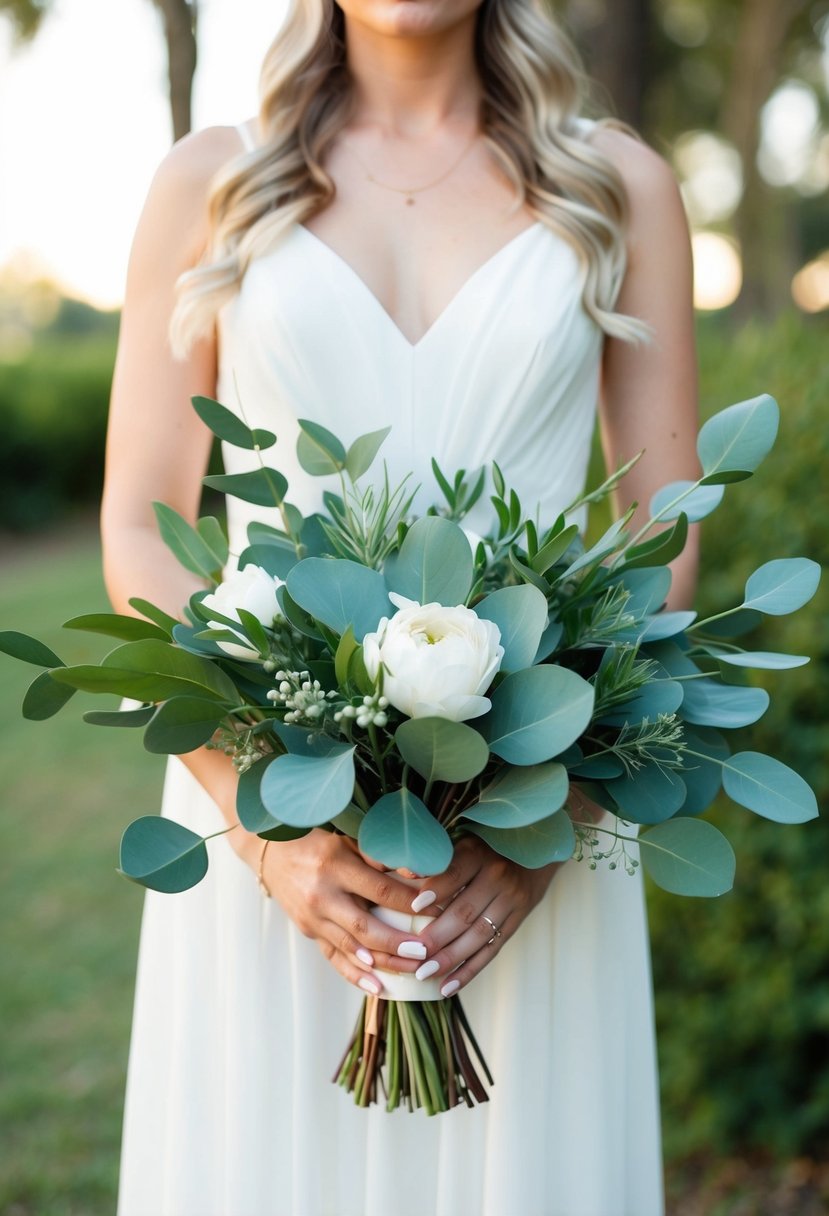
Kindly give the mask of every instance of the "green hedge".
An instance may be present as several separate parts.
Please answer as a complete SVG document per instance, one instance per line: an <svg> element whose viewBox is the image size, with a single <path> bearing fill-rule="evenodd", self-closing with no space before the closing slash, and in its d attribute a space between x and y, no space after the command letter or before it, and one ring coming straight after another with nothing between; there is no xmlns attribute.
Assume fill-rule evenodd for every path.
<svg viewBox="0 0 829 1216"><path fill-rule="evenodd" d="M825 876L829 848L829 817L795 828L768 823L728 804L711 813L736 847L738 862L735 890L712 902L675 899L651 887L649 897L667 1149L671 1155L765 1149L784 1156L826 1153L829 1122L829 885ZM705 612L739 602L745 577L763 561L775 556L804 555L826 564L829 559L825 486L829 468L829 366L825 358L825 325L791 315L772 328L751 325L735 336L719 330L715 320L700 326L701 397L705 414L766 390L778 399L782 415L780 435L774 451L749 484L727 487L725 504L704 524L700 603ZM741 746L769 752L798 770L815 788L821 808L829 808L829 588L825 581L816 598L795 617L769 619L752 639L758 648L813 655L808 667L763 678L773 703L766 717L742 734Z"/></svg>

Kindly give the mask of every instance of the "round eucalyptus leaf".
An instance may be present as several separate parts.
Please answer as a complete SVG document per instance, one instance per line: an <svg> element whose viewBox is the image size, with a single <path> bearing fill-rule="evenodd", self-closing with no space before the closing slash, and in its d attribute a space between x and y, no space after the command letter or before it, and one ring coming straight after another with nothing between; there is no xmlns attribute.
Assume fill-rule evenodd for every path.
<svg viewBox="0 0 829 1216"><path fill-rule="evenodd" d="M675 818L653 827L638 836L641 864L657 886L672 893L700 897L714 897L729 891L733 884L736 863L733 849L725 837L711 824L704 820L689 818Z"/></svg>
<svg viewBox="0 0 829 1216"><path fill-rule="evenodd" d="M686 787L686 798L681 808L682 815L698 815L705 811L715 799L722 785L723 772L722 764L729 756L730 750L723 736L716 730L709 728L692 729L686 726L684 730L685 739L689 749L698 755L685 755L681 775Z"/></svg>
<svg viewBox="0 0 829 1216"><path fill-rule="evenodd" d="M225 708L215 700L184 695L170 698L158 706L145 730L143 738L145 750L155 754L184 754L194 750L210 740L225 716Z"/></svg>
<svg viewBox="0 0 829 1216"><path fill-rule="evenodd" d="M436 780L454 783L466 782L483 771L489 758L489 748L479 732L466 724L437 717L424 717L404 721L395 731L395 741L404 761L430 783Z"/></svg>
<svg viewBox="0 0 829 1216"><path fill-rule="evenodd" d="M468 830L483 839L494 851L524 867L532 869L556 862L563 862L572 857L575 847L575 832L569 816L562 810L546 818L522 827L502 829L483 824L471 824Z"/></svg>
<svg viewBox="0 0 829 1216"><path fill-rule="evenodd" d="M748 750L731 756L723 765L723 784L726 793L732 800L763 817L781 823L802 823L817 817L818 811L815 795L811 788L797 773L772 757Z"/></svg>
<svg viewBox="0 0 829 1216"><path fill-rule="evenodd" d="M671 586L672 577L670 569L664 566L656 566L644 569L623 567L617 581L629 592L629 597L625 604L624 610L626 614L631 614L638 620L658 612L664 603Z"/></svg>
<svg viewBox="0 0 829 1216"><path fill-rule="evenodd" d="M447 606L463 605L471 587L473 567L473 554L467 537L458 525L440 516L423 516L416 521L408 531L394 562L388 563L387 580L389 589L420 604L437 603Z"/></svg>
<svg viewBox="0 0 829 1216"><path fill-rule="evenodd" d="M646 717L653 723L659 714L674 714L682 704L684 693L683 684L678 681L663 679L647 683L630 700L619 705L598 719L600 724L621 727L626 724L633 725L640 724Z"/></svg>
<svg viewBox="0 0 829 1216"><path fill-rule="evenodd" d="M551 656L557 648L562 638L564 630L563 625L560 621L551 619L542 634L537 651L532 661L533 665L540 663Z"/></svg>
<svg viewBox="0 0 829 1216"><path fill-rule="evenodd" d="M507 767L482 791L476 804L464 811L463 819L500 828L516 828L535 823L552 815L563 806L569 789L567 771L562 764L553 761L533 766L518 768Z"/></svg>
<svg viewBox="0 0 829 1216"><path fill-rule="evenodd" d="M294 545L287 545L267 543L250 544L240 553L237 564L240 571L250 564L256 565L266 570L267 573L284 580L289 572L299 560Z"/></svg>
<svg viewBox="0 0 829 1216"><path fill-rule="evenodd" d="M612 779L622 775L625 771L622 762L615 756L611 754L598 754L600 755L589 756L577 764L570 766L569 770L572 776L581 779L600 781Z"/></svg>
<svg viewBox="0 0 829 1216"><path fill-rule="evenodd" d="M362 853L393 869L406 868L419 875L428 876L443 873L452 860L453 846L450 838L444 827L435 819L421 800L406 787L382 796L369 810L359 826L358 843Z"/></svg>
<svg viewBox="0 0 829 1216"><path fill-rule="evenodd" d="M698 435L697 450L704 473L704 484L714 484L741 480L751 475L774 445L779 425L779 409L775 400L767 393L733 405L719 412L705 422Z"/></svg>
<svg viewBox="0 0 829 1216"><path fill-rule="evenodd" d="M660 768L656 763L647 763L633 774L620 777L607 783L607 788L619 806L623 818L639 824L656 824L668 819L678 811L685 801L686 788L682 779L675 770Z"/></svg>
<svg viewBox="0 0 829 1216"><path fill-rule="evenodd" d="M697 615L696 611L665 611L652 616L644 623L644 627L639 630L638 637L641 642L658 641L674 637L686 630L694 621Z"/></svg>
<svg viewBox="0 0 829 1216"><path fill-rule="evenodd" d="M665 521L676 519L683 512L690 522L697 522L710 514L719 506L724 494L723 485L697 486L696 482L681 480L667 485L658 491L651 499L649 508L652 517Z"/></svg>
<svg viewBox="0 0 829 1216"><path fill-rule="evenodd" d="M685 681L681 715L684 720L694 725L734 729L753 724L764 714L769 704L769 695L764 689L723 684L715 680L700 679Z"/></svg>
<svg viewBox="0 0 829 1216"><path fill-rule="evenodd" d="M174 821L160 816L143 816L129 824L122 837L120 848L120 871L124 876L145 887L165 893L177 893L195 886L204 876L208 868L208 858L204 838Z"/></svg>
<svg viewBox="0 0 829 1216"><path fill-rule="evenodd" d="M771 615L785 615L799 609L813 597L819 585L821 569L817 562L805 558L774 559L757 569L747 580L743 607Z"/></svg>
<svg viewBox="0 0 829 1216"><path fill-rule="evenodd" d="M594 693L593 687L574 672L554 664L543 664L507 676L491 694L492 708L481 722L481 729L492 751L511 764L522 765L537 764L557 756L578 739L588 725L593 711Z"/></svg>
<svg viewBox="0 0 829 1216"><path fill-rule="evenodd" d="M260 787L265 768L279 757L274 755L263 758L241 773L237 782L236 809L239 820L245 830L262 836L263 839L284 840L299 839L311 829L291 827L276 820L265 807L261 800Z"/></svg>
<svg viewBox="0 0 829 1216"><path fill-rule="evenodd" d="M279 757L267 767L262 777L260 791L262 802L271 815L281 823L294 827L308 828L329 822L342 812L351 801L355 784L354 748L340 745L337 750L323 756L304 756L290 753Z"/></svg>
<svg viewBox="0 0 829 1216"><path fill-rule="evenodd" d="M501 671L518 671L532 665L548 622L548 606L546 598L540 590L531 584L503 587L488 595L474 606L477 617L494 622L499 627L504 654L501 665Z"/></svg>
<svg viewBox="0 0 829 1216"><path fill-rule="evenodd" d="M392 608L383 574L351 560L309 557L296 564L287 575L286 587L291 599L314 619L341 635L351 626L356 639L361 642L365 634L376 629L381 619L390 615Z"/></svg>

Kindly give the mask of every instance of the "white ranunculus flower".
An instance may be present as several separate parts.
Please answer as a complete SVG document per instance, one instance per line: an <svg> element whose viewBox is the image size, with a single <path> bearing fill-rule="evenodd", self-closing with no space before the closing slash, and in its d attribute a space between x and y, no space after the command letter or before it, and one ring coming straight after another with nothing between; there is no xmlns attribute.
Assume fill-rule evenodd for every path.
<svg viewBox="0 0 829 1216"><path fill-rule="evenodd" d="M504 652L500 642L500 629L492 622L479 618L474 611L463 606L444 606L437 603L423 605L390 592L390 598L399 610L390 618L383 618L376 632L367 634L363 641L364 662L371 680L377 679L381 664L384 668L383 693L397 709L412 718L433 716L462 721L482 715L490 709L490 700L483 695L500 667Z"/></svg>
<svg viewBox="0 0 829 1216"><path fill-rule="evenodd" d="M241 570L228 575L216 590L203 598L202 603L232 620L240 622L239 609L247 610L265 626L270 627L280 612L275 591L284 581L270 574L260 566L249 564ZM217 640L216 644L230 656L247 661L259 660L259 654L248 645L244 635L239 634L241 645L230 642ZM219 621L209 621L209 628L224 629L230 628Z"/></svg>

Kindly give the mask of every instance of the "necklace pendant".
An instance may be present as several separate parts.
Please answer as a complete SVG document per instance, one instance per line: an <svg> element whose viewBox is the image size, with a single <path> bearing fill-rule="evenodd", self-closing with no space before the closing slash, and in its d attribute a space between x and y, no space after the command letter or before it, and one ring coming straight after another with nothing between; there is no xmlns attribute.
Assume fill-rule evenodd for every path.
<svg viewBox="0 0 829 1216"><path fill-rule="evenodd" d="M406 205L410 206L415 204L415 198L409 194L405 199Z"/></svg>

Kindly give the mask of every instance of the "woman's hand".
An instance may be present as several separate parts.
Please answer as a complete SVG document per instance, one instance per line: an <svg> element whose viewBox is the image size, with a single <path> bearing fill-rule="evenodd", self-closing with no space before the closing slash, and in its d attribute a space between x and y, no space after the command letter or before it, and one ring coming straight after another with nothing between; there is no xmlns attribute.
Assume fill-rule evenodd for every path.
<svg viewBox="0 0 829 1216"><path fill-rule="evenodd" d="M381 980L370 972L373 966L400 972L414 972L427 955L416 934L398 932L368 912L370 904L382 905L411 915L412 889L397 881L392 872L379 871L365 862L350 838L316 828L299 840L270 843L265 851L262 877L269 890L304 935L315 940L326 959L350 982L377 996L382 992ZM256 872L261 848L245 859Z"/></svg>
<svg viewBox="0 0 829 1216"><path fill-rule="evenodd" d="M528 869L497 854L479 837L471 835L462 838L456 846L453 861L444 873L423 882L421 894L433 892L432 904L422 907L422 899L417 905L424 914L437 914L436 919L419 936L427 949L426 961L417 969L418 978L440 975L449 977L440 991L447 997L464 986L492 960L542 898L561 862L537 869Z"/></svg>

